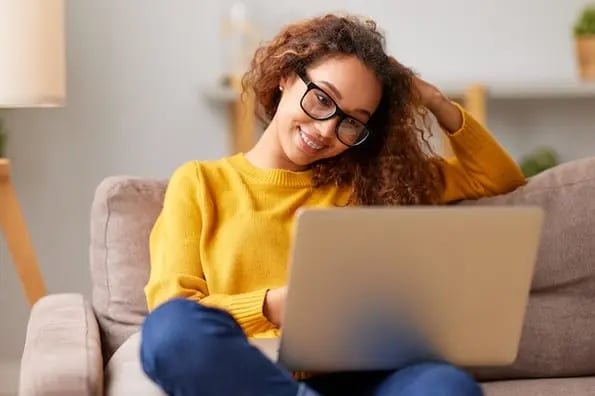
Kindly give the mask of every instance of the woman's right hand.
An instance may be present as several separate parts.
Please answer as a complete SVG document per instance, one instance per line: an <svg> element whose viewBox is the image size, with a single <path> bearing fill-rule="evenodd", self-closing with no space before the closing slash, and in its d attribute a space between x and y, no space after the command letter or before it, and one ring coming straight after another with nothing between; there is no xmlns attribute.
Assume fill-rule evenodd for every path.
<svg viewBox="0 0 595 396"><path fill-rule="evenodd" d="M267 319L274 324L279 327L281 327L286 298L287 294L287 286L267 291L264 304L263 311L264 314Z"/></svg>

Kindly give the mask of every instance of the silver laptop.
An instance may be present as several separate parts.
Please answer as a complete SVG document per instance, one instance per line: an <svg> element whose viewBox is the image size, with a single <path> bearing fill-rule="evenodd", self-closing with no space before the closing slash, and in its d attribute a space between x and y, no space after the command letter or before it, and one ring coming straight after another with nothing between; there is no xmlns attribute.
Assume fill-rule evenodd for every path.
<svg viewBox="0 0 595 396"><path fill-rule="evenodd" d="M289 270L289 287L281 339L251 340L270 358L291 370L328 371L396 369L411 362L430 359L442 359L460 366L506 365L512 363L516 357L538 249L543 219L543 210L532 207L441 206L437 207L399 207L308 209L301 211L297 217Z"/></svg>

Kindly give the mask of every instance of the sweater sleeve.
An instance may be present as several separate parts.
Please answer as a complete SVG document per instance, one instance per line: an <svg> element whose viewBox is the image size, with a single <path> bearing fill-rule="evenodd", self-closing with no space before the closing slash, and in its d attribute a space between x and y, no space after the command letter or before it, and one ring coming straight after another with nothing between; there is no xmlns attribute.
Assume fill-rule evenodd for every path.
<svg viewBox="0 0 595 396"><path fill-rule="evenodd" d="M438 163L441 174L444 181L443 202L449 202L464 199L476 199L482 197L503 194L511 191L526 183L524 175L516 163L505 150L486 129L458 104L454 103L463 114L463 124L460 129L447 135L454 153L454 157L446 159L440 159Z"/></svg>
<svg viewBox="0 0 595 396"><path fill-rule="evenodd" d="M201 264L200 245L202 224L200 206L202 197L196 162L188 162L177 169L172 176L167 187L162 210L155 223L150 235L150 277L145 289L146 298L149 312L172 298L187 298L202 304L228 311L238 322L248 336L267 330L274 326L263 314L263 307L267 288L234 295L210 294L207 281Z"/></svg>

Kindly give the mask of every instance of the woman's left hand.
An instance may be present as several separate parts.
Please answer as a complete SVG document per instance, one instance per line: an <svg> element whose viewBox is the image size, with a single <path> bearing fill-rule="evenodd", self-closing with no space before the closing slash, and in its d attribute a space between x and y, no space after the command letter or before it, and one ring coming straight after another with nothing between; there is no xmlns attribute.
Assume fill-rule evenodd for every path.
<svg viewBox="0 0 595 396"><path fill-rule="evenodd" d="M283 316L285 303L287 295L287 286L279 288L268 290L266 294L263 309L263 313L266 318L272 323L281 328Z"/></svg>
<svg viewBox="0 0 595 396"><path fill-rule="evenodd" d="M414 78L414 85L420 96L421 100L421 104L434 114L441 126L449 132L452 133L460 129L463 123L463 116L460 110L453 104L449 98L433 85L422 79L416 76Z"/></svg>
<svg viewBox="0 0 595 396"><path fill-rule="evenodd" d="M438 88L424 80L416 76L414 78L414 85L420 96L422 105L432 111L432 108L439 106L442 102L449 101L446 97Z"/></svg>

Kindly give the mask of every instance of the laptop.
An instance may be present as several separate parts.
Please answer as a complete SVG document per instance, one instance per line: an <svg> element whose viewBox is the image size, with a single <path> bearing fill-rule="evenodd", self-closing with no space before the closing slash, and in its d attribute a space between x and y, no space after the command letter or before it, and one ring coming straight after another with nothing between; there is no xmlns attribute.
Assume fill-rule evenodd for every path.
<svg viewBox="0 0 595 396"><path fill-rule="evenodd" d="M416 361L439 359L460 366L494 366L511 364L516 358L538 250L544 214L542 209L533 207L439 206L435 207L358 207L323 209L303 209L296 217L290 261L287 298L281 335L279 339L252 339L252 343L272 360L291 370L310 371L393 370Z"/></svg>

